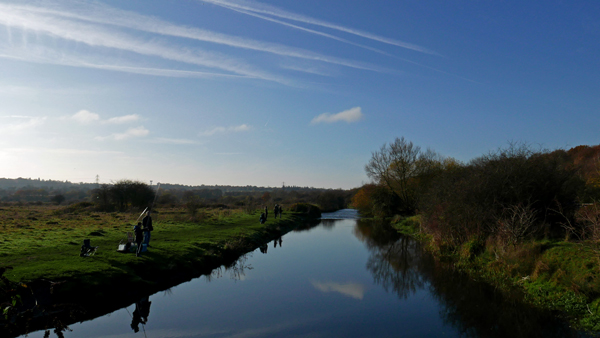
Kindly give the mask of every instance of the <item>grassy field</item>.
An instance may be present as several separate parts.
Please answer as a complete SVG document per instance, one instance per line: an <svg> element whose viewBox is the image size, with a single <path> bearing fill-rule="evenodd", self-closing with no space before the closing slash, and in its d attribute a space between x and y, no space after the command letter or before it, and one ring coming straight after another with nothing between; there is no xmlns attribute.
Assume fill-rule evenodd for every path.
<svg viewBox="0 0 600 338"><path fill-rule="evenodd" d="M131 232L139 213L100 213L85 208L40 206L0 207L0 267L13 267L3 275L11 281L26 283L44 278L53 281L68 280L62 290L67 291L76 286L79 290L84 286L92 288L117 281L154 283L165 278L162 274L181 274L182 269L189 273L201 270L204 265L238 255L254 248L294 223L296 215L290 213L284 214L283 219L270 218L264 226L258 222L259 212L249 214L241 210L200 210L193 219L184 209L158 209L153 212L154 229L149 250L138 258L135 254L117 252L118 244L126 238L126 233ZM91 246L99 246L95 255L90 257L79 257L80 249L84 239L91 239Z"/></svg>

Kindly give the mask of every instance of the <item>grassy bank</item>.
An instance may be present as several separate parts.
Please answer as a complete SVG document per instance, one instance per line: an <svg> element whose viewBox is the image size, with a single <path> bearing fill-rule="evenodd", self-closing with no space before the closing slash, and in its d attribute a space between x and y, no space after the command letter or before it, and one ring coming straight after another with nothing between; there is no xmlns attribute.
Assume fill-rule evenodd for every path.
<svg viewBox="0 0 600 338"><path fill-rule="evenodd" d="M471 240L458 247L441 246L433 241L431 237L420 231L419 216L407 218L398 218L391 223L401 233L415 237L425 243L427 247L441 259L449 259L455 262L455 266L477 279L482 279L507 292L521 291L525 301L539 307L556 311L567 319L574 327L590 331L600 331L600 252L597 244L590 242L577 242L554 240L535 240L523 242L513 246L489 242L483 243L476 240Z"/></svg>
<svg viewBox="0 0 600 338"><path fill-rule="evenodd" d="M126 238L126 233L131 231L138 214L126 213L107 213L95 212L87 205L62 208L45 206L3 207L0 211L0 268L12 267L4 272L5 281L1 281L3 309L11 307L14 313L28 304L24 298L32 294L38 303L47 305L45 311L57 304L75 303L95 304L86 309L85 317L91 317L109 309L125 306L144 294L161 290L206 273L223 264L231 264L241 255L289 231L306 220L301 213L285 212L282 219L274 219L271 215L265 225L258 222L259 212L249 214L241 210L223 209L201 210L192 217L183 209L160 209L153 212L154 228L148 252L139 257L132 253L120 253L116 251L120 241ZM91 245L99 247L95 255L90 257L79 257L80 248L86 238L91 240ZM9 310L4 320L12 320L17 326L21 325Z"/></svg>

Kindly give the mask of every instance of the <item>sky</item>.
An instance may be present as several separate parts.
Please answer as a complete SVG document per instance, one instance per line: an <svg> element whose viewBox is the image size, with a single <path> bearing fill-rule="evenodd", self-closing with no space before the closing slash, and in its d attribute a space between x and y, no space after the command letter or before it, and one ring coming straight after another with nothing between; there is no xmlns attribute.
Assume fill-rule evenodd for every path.
<svg viewBox="0 0 600 338"><path fill-rule="evenodd" d="M363 170L373 152L400 136L416 145L465 162L512 142L522 142L550 150L600 144L600 1L594 1L356 0L140 0L66 1L0 0L0 178L29 178L108 183L124 179L191 185L307 186L321 188L354 188L370 181Z"/></svg>

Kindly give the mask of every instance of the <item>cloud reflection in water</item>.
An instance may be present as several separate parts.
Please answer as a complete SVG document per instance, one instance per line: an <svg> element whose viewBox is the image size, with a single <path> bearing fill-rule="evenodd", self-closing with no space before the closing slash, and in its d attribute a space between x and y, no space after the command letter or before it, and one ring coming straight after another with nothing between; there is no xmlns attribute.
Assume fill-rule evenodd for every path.
<svg viewBox="0 0 600 338"><path fill-rule="evenodd" d="M311 281L311 284L318 290L324 292L337 292L343 295L362 300L364 296L365 288L362 284L354 283L347 283L325 282Z"/></svg>

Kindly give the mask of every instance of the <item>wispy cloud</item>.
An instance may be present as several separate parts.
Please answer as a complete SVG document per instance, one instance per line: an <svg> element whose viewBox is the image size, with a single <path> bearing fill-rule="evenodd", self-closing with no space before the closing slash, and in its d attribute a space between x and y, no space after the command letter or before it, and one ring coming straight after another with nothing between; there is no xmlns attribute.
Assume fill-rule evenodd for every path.
<svg viewBox="0 0 600 338"><path fill-rule="evenodd" d="M356 107L349 109L336 114L325 113L318 116L314 118L311 122L311 124L327 123L344 122L350 123L358 121L362 119L364 115L362 113L361 107Z"/></svg>
<svg viewBox="0 0 600 338"><path fill-rule="evenodd" d="M87 110L81 110L76 113L68 118L69 119L74 120L82 124L102 123L103 124L122 124L134 122L138 121L142 118L137 114L133 114L115 117L110 118L105 120L102 120L99 114L91 112Z"/></svg>
<svg viewBox="0 0 600 338"><path fill-rule="evenodd" d="M259 18L268 21L276 23L309 33L321 36L355 46L376 52L385 55L392 56L392 54L387 53L379 49L353 42L349 40L319 31L303 27L262 15L249 11L228 7L227 8L235 11L241 13Z"/></svg>
<svg viewBox="0 0 600 338"><path fill-rule="evenodd" d="M163 138L156 138L148 142L162 144L181 145L185 145L198 144L199 142L194 140L184 139Z"/></svg>
<svg viewBox="0 0 600 338"><path fill-rule="evenodd" d="M215 127L213 128L199 133L200 136L211 136L217 134L228 133L243 132L251 130L252 128L251 126L244 124L238 126L222 127Z"/></svg>
<svg viewBox="0 0 600 338"><path fill-rule="evenodd" d="M147 129L143 126L133 128L129 128L126 132L122 133L118 133L112 134L108 136L102 137L96 137L97 140L113 140L120 141L130 139L130 138L141 137L147 136L150 133L148 129Z"/></svg>
<svg viewBox="0 0 600 338"><path fill-rule="evenodd" d="M277 7L257 2L246 0L198 0L216 5L248 14L248 12L259 13L280 18L328 28L387 44L392 45L428 54L437 54L437 53L424 47L414 44L394 39L381 36L371 33L339 25L322 20L294 13L281 9Z"/></svg>
<svg viewBox="0 0 600 338"><path fill-rule="evenodd" d="M26 148L11 148L3 149L3 151L15 153L19 154L24 152L31 153L50 153L60 155L102 155L106 154L121 155L125 153L118 151L96 150L85 149L63 148L54 148L32 147L28 147Z"/></svg>
<svg viewBox="0 0 600 338"><path fill-rule="evenodd" d="M140 116L136 114L129 114L131 115L127 115L116 117L110 118L107 120L102 122L109 124L121 124L133 122L140 120Z"/></svg>
<svg viewBox="0 0 600 338"><path fill-rule="evenodd" d="M137 74L153 76L170 77L195 78L218 79L250 79L255 78L250 76L200 71L171 69L135 66L124 64L122 60L113 59L109 56L102 56L102 60L94 55L82 55L66 50L56 51L39 44L32 48L31 44L23 45L0 46L0 58L6 58L42 64L51 64L72 67L96 69Z"/></svg>
<svg viewBox="0 0 600 338"><path fill-rule="evenodd" d="M240 48L259 51L279 55L325 62L354 68L381 71L381 68L375 66L325 55L303 49L224 34L197 28L178 25L153 17L142 15L129 11L121 10L100 4L90 4L84 8L75 7L70 9L57 7L53 8L43 8L28 6L18 6L18 8L28 11L86 21L123 27L168 36L180 37ZM295 28L309 31L321 35L389 55L377 49L359 44L327 34L291 25ZM288 23L275 21L279 23L289 25ZM245 14L254 15L250 12Z"/></svg>
<svg viewBox="0 0 600 338"><path fill-rule="evenodd" d="M291 64L292 63L286 64L282 63L280 66L281 68L306 73L322 76L326 76L328 77L333 76L332 72L321 68L307 65Z"/></svg>
<svg viewBox="0 0 600 338"><path fill-rule="evenodd" d="M322 282L312 281L311 284L318 290L324 292L336 292L349 297L361 300L364 298L365 289L364 285L356 283L346 283L326 282Z"/></svg>
<svg viewBox="0 0 600 338"><path fill-rule="evenodd" d="M99 114L93 113L87 110L80 110L72 116L71 115L71 119L83 124L90 124L92 123L100 120L100 118Z"/></svg>
<svg viewBox="0 0 600 338"><path fill-rule="evenodd" d="M29 32L34 32L36 37L32 42L38 42L40 34L45 34L51 37L73 41L97 48L106 48L122 50L148 56L160 57L164 59L226 71L239 75L243 75L259 79L278 82L284 84L289 84L288 80L257 68L246 63L242 60L233 58L223 54L197 49L185 48L169 45L153 40L141 40L118 31L109 29L103 26L65 19L59 16L47 15L21 7L0 4L0 24L8 27L13 30L22 29L24 39Z"/></svg>
<svg viewBox="0 0 600 338"><path fill-rule="evenodd" d="M4 116L3 119L8 119L12 121L5 123L0 124L0 132L8 134L12 134L22 132L28 130L34 129L44 124L47 118L45 117L19 116L17 115L13 115L9 116Z"/></svg>

